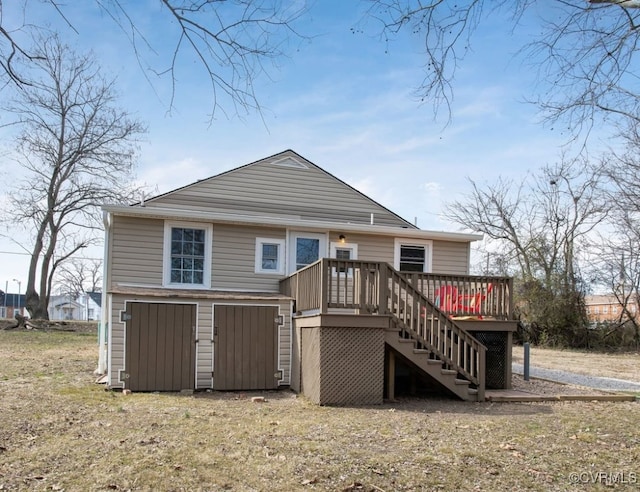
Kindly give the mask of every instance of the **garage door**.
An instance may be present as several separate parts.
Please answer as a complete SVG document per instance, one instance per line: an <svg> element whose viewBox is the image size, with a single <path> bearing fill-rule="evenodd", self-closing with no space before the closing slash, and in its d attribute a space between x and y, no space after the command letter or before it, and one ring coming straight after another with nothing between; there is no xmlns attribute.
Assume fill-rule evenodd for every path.
<svg viewBox="0 0 640 492"><path fill-rule="evenodd" d="M277 348L278 308L273 306L214 305L214 390L247 390L274 389L278 387L277 366Z"/></svg>
<svg viewBox="0 0 640 492"><path fill-rule="evenodd" d="M194 388L195 370L195 340L196 306L191 304L176 304L135 302L127 304L127 312L125 313L126 327L125 373L123 379L126 388L136 391L177 391Z"/></svg>

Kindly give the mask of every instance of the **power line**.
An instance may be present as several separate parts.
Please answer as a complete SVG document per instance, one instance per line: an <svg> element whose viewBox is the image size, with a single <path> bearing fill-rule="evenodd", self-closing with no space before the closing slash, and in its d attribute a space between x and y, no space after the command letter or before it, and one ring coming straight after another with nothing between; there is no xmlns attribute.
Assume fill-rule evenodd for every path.
<svg viewBox="0 0 640 492"><path fill-rule="evenodd" d="M3 251L0 251L0 254L19 255L27 256L31 256L31 254L26 252ZM101 257L73 257L75 258L85 260L94 260L101 261L104 259Z"/></svg>

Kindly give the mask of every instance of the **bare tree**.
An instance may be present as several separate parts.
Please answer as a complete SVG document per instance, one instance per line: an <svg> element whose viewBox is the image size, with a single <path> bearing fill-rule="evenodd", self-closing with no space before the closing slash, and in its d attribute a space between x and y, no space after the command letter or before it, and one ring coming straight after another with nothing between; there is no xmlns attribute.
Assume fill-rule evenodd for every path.
<svg viewBox="0 0 640 492"><path fill-rule="evenodd" d="M383 38L388 40L400 33L408 31L424 38L425 76L415 91L421 100L433 103L436 110L443 106L450 112L454 94L453 85L458 66L473 46L473 35L478 27L498 12L509 16L513 31L518 30L520 22L525 19L540 26L539 35L525 46L519 47L524 59L538 75L540 94L530 94L529 98L540 105L550 122L561 120L570 134L590 129L598 115L616 121L636 123L640 121L640 94L637 90L635 57L640 36L640 15L639 2L624 0L551 0L542 4L529 0L470 0L455 2L436 0L369 0L369 14L379 22Z"/></svg>
<svg viewBox="0 0 640 492"><path fill-rule="evenodd" d="M612 217L607 235L603 235L601 247L597 261L593 262L593 276L595 281L605 286L615 297L620 308L620 315L615 329L632 328L635 347L640 345L640 191L637 186L638 178L640 174L640 160L637 155L637 142L640 142L640 134L636 131L628 135L629 140L627 149L619 154L610 154L605 170L610 184L610 201L617 205L612 211Z"/></svg>
<svg viewBox="0 0 640 492"><path fill-rule="evenodd" d="M145 130L142 125L116 106L114 83L103 78L95 61L88 55L77 55L54 36L36 42L34 65L29 72L28 85L24 85L4 109L14 115L20 130L16 138L16 161L24 178L19 188L14 190L10 198L11 214L6 214L19 224L29 226L34 231L26 290L26 307L32 318L48 319L47 306L56 270L66 261L95 240L94 231L100 227L97 205L107 202L130 200L130 186L138 138Z"/></svg>
<svg viewBox="0 0 640 492"><path fill-rule="evenodd" d="M66 294L73 293L74 299L86 292L99 292L101 289L102 275L102 261L95 259L73 258L71 260L61 265L54 282L60 292Z"/></svg>
<svg viewBox="0 0 640 492"><path fill-rule="evenodd" d="M631 332L634 349L640 347L640 247L637 232L631 229L623 229L613 237L606 239L592 268L594 281L607 287L607 291L613 295L619 308L617 320L609 326L608 330L604 335L605 340L618 333L619 344L629 345L628 340L624 340L626 333Z"/></svg>
<svg viewBox="0 0 640 492"><path fill-rule="evenodd" d="M160 77L166 76L170 79L172 107L179 77L181 60L195 60L207 78L212 90L212 116L217 111L238 111L260 110L254 83L268 69L266 63L273 63L285 54L287 41L292 38L303 39L294 28L295 22L304 11L304 3L281 0L161 0L157 3L160 24L156 23L145 29L146 16L157 9L150 4L142 6L135 2L119 0L93 0L93 5L119 28L129 41L144 74L154 73ZM29 0L15 0L11 13L22 18L22 23L12 19L17 26L12 32L5 27L8 21L3 14L9 9L0 2L0 68L11 81L19 85L29 84L16 60L27 59L34 62L38 60L38 53L24 46L22 33L43 28L30 23ZM41 0L36 8L50 7L51 14L64 22L70 30L82 35L82 26L75 25L69 20L76 6L52 0ZM150 29L163 33L162 43L153 43ZM193 71L193 64L189 64L184 70ZM168 51L165 47L167 43L171 47Z"/></svg>
<svg viewBox="0 0 640 492"><path fill-rule="evenodd" d="M591 167L581 161L563 161L556 165L543 168L539 174L518 185L501 179L494 185L480 186L472 181L473 192L462 200L447 204L445 216L466 228L485 234L505 258L510 258L512 263L518 265L518 274L524 296L529 297L527 317L546 324L580 323L584 317L580 311L580 295L584 291L578 266L580 248L586 249L591 233L608 217L609 207L604 194L598 184L602 169Z"/></svg>

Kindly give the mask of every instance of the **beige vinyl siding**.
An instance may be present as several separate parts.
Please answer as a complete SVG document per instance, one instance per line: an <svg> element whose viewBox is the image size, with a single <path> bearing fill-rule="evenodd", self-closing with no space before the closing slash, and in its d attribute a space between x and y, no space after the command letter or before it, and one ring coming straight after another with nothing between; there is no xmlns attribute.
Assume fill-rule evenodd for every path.
<svg viewBox="0 0 640 492"><path fill-rule="evenodd" d="M470 243L466 243L446 241L433 241L433 273L457 275L469 275L470 248Z"/></svg>
<svg viewBox="0 0 640 492"><path fill-rule="evenodd" d="M212 306L210 301L198 301L197 313L196 344L196 389L207 389L212 387L213 349L213 329Z"/></svg>
<svg viewBox="0 0 640 492"><path fill-rule="evenodd" d="M341 232L330 234L331 241L338 242L340 234L345 234L346 238L346 242L358 244L358 260L369 261L384 261L393 264L394 252L394 238L390 236L380 236L357 234L352 234Z"/></svg>
<svg viewBox="0 0 640 492"><path fill-rule="evenodd" d="M242 301L216 301L194 298L181 298L175 301L184 304L197 303L196 348L196 389L206 389L212 387L213 350L213 307L216 302L221 304L268 305L278 306L279 314L283 316L284 324L278 328L278 368L283 374L281 385L290 385L291 349L291 302L286 300L269 302L252 300ZM120 372L125 368L125 323L120 321L120 312L125 309L125 302L162 302L156 297L117 295L111 295L111 301L110 340L109 386L115 388L122 388L123 384L119 380Z"/></svg>
<svg viewBox="0 0 640 492"><path fill-rule="evenodd" d="M111 277L109 285L120 284L128 284L158 286L162 286L163 251L164 233L164 221L159 219L125 217L115 215L111 228L111 242L112 246L110 259Z"/></svg>
<svg viewBox="0 0 640 492"><path fill-rule="evenodd" d="M109 323L109 330L110 334L108 348L109 351L108 356L109 361L108 374L108 386L115 388L122 388L123 386L119 379L119 371L124 370L125 344L125 338L124 323L120 322L120 313L124 308L124 299L114 296L110 296L111 300L110 304L111 308Z"/></svg>
<svg viewBox="0 0 640 492"><path fill-rule="evenodd" d="M286 234L285 230L215 224L213 235L212 288L216 290L231 290L269 292L279 292L279 280L283 277L275 274L255 273L255 259L256 237L285 240ZM286 262L285 251L281 251L281 261Z"/></svg>
<svg viewBox="0 0 640 492"><path fill-rule="evenodd" d="M432 273L462 275L468 274L469 270L470 243L460 242L432 240ZM354 234L341 231L330 233L330 241L337 242L340 234L344 234L346 242L358 244L358 259L366 261L384 261L393 266L394 260L395 237ZM407 239L408 243L414 240Z"/></svg>
<svg viewBox="0 0 640 492"><path fill-rule="evenodd" d="M407 223L383 207L319 168L292 153L283 153L270 159L266 159L193 184L150 200L146 203L147 207L168 207L177 209L271 215L312 220L325 220L369 224L373 212L376 225L407 226ZM303 169L279 165L273 161L290 155L308 167Z"/></svg>

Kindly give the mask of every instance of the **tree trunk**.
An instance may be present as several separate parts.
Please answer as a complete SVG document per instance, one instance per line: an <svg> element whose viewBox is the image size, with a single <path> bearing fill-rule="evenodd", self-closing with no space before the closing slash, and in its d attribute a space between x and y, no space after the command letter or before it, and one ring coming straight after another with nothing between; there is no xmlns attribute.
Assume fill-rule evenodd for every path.
<svg viewBox="0 0 640 492"><path fill-rule="evenodd" d="M26 292L26 308L30 315L31 319L38 319L49 320L46 302L46 296L40 296L35 290L31 290Z"/></svg>

